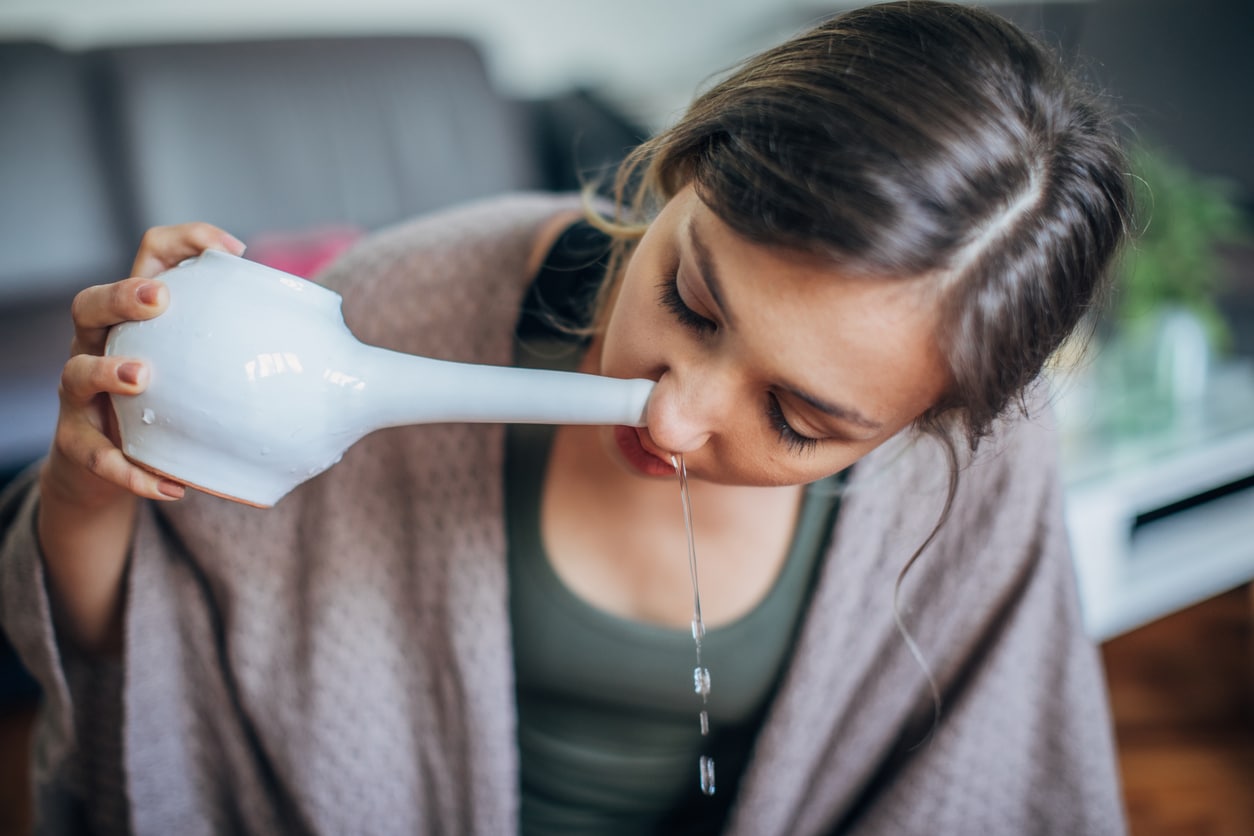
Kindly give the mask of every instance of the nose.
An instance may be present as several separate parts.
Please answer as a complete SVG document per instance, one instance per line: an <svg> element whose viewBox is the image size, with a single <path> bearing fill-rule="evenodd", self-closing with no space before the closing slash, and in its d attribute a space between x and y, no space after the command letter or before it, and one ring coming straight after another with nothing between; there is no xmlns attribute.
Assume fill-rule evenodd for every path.
<svg viewBox="0 0 1254 836"><path fill-rule="evenodd" d="M729 387L714 377L683 375L668 369L658 381L650 397L646 410L646 419L649 436L665 453L690 454L705 445L723 422L730 420Z"/></svg>

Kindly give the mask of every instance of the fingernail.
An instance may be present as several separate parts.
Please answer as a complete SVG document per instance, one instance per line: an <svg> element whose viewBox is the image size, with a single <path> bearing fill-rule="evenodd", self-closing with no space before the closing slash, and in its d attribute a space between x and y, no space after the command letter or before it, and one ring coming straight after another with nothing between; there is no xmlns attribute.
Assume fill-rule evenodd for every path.
<svg viewBox="0 0 1254 836"><path fill-rule="evenodd" d="M117 369L117 376L122 382L133 385L138 385L143 368L141 364L137 362L127 362L120 365Z"/></svg>
<svg viewBox="0 0 1254 836"><path fill-rule="evenodd" d="M242 255L246 248L246 244L242 241L229 233L225 233L225 239L231 252L236 255Z"/></svg>
<svg viewBox="0 0 1254 836"><path fill-rule="evenodd" d="M159 492L165 496L174 499L178 499L183 497L185 493L185 487L172 481L163 479L159 482L158 487Z"/></svg>
<svg viewBox="0 0 1254 836"><path fill-rule="evenodd" d="M159 284L151 283L143 283L138 286L136 293L139 300L142 304L149 305L154 305L158 302L160 290Z"/></svg>

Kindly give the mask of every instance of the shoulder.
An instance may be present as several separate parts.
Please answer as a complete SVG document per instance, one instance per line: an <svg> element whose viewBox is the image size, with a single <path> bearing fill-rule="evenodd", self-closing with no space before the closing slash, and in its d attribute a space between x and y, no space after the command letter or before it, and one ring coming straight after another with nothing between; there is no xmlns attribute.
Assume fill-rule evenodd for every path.
<svg viewBox="0 0 1254 836"><path fill-rule="evenodd" d="M440 335L450 327L478 327L494 331L512 327L521 298L530 280L536 243L557 217L579 210L581 198L574 194L517 193L480 200L428 214L376 232L354 246L318 279L344 297L345 322L361 340L414 353L433 353L441 342ZM422 340L423 333L430 333L435 339Z"/></svg>
<svg viewBox="0 0 1254 836"><path fill-rule="evenodd" d="M438 281L449 267L479 266L512 267L524 274L533 258L538 241L545 235L557 236L553 221L579 211L581 200L577 194L511 193L464 203L417 217L376 231L351 248L319 281L343 293L360 292L373 283L393 281Z"/></svg>
<svg viewBox="0 0 1254 836"><path fill-rule="evenodd" d="M1058 482L1058 442L1048 386L1041 381L1030 388L1021 410L1015 409L998 419L975 451L970 450L963 438L953 438L958 467L954 514L985 517L998 515L998 510L1018 505L1034 505L1046 493L1056 489ZM951 467L941 442L907 430L867 456L855 469L855 487L860 480L871 491L898 498L911 495L924 504L940 506L947 491Z"/></svg>
<svg viewBox="0 0 1254 836"><path fill-rule="evenodd" d="M533 277L522 305L517 330L520 339L578 340L587 334L598 296L605 279L613 241L609 234L591 223L583 212L557 216L538 241L529 275Z"/></svg>
<svg viewBox="0 0 1254 836"><path fill-rule="evenodd" d="M990 629L1007 603L1035 592L1054 599L1074 597L1074 576L1062 510L1062 491L1053 418L1044 391L1030 394L1026 416L1017 412L1000 419L974 454L961 447L952 504L946 519L928 540L943 515L952 472L942 446L934 440L903 435L868 456L854 470L839 532L863 550L880 554L896 574L920 546L929 543L901 581L902 607L913 608L923 634L951 637L933 650L940 655L968 644L955 636L977 637ZM1067 621L1071 620L1072 601L1061 604ZM1070 631L1077 624L1054 625Z"/></svg>

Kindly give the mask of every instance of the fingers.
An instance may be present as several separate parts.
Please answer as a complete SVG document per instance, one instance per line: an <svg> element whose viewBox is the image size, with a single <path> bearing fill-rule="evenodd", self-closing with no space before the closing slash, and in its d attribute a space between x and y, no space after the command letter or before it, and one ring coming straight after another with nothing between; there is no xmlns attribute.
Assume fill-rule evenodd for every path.
<svg viewBox="0 0 1254 836"><path fill-rule="evenodd" d="M81 353L71 357L62 370L60 392L63 406L80 409L90 406L100 394L136 395L143 391L148 381L148 370L142 363L122 357L104 357Z"/></svg>
<svg viewBox="0 0 1254 836"><path fill-rule="evenodd" d="M72 302L71 311L75 332L71 354L87 353L102 354L109 328L121 322L150 319L162 313L168 305L168 292L163 283L157 280L131 277L115 283L89 287L78 293Z"/></svg>
<svg viewBox="0 0 1254 836"><path fill-rule="evenodd" d="M116 445L91 422L79 419L71 419L60 423L55 436L49 466L49 477L69 495L82 494L88 487L80 477L65 479L60 476L70 470L63 466L68 463L84 469L99 480L138 496L159 500L180 499L185 493L185 488L169 479L147 471L130 462Z"/></svg>
<svg viewBox="0 0 1254 836"><path fill-rule="evenodd" d="M183 496L183 488L171 481L136 466L127 459L109 436L110 408L107 398L109 394L133 395L143 391L148 381L148 371L143 364L131 359L80 354L71 358L63 369L60 390L62 409L54 438L51 470L68 494L82 493L91 486L82 483L81 477L67 476L85 470L100 480L137 495L155 499L173 499Z"/></svg>
<svg viewBox="0 0 1254 836"><path fill-rule="evenodd" d="M76 328L70 357L63 369L60 389L61 409L45 475L50 488L86 507L117 498L119 489L150 499L173 499L183 496L183 486L131 463L118 447L109 395L135 395L145 390L150 373L144 364L131 358L102 356L109 329L122 322L148 320L162 313L169 304L169 292L163 282L152 277L209 248L240 255L245 245L229 234L205 222L153 228L143 236L129 279L85 289L74 298L71 313Z"/></svg>
<svg viewBox="0 0 1254 836"><path fill-rule="evenodd" d="M180 225L153 227L144 234L132 268L132 276L150 278L176 265L184 259L198 255L206 249L217 249L239 256L244 250L246 245L227 232L207 223L189 223Z"/></svg>
<svg viewBox="0 0 1254 836"><path fill-rule="evenodd" d="M151 319L164 311L168 304L168 293L163 282L150 278L207 249L218 249L237 254L243 253L244 245L233 236L209 224L194 223L172 226L151 228L143 237L133 268L133 277L118 282L86 288L75 297L71 311L75 327L75 337L71 353L102 353L109 328L122 322Z"/></svg>
<svg viewBox="0 0 1254 836"><path fill-rule="evenodd" d="M109 328L122 322L150 319L162 313L168 305L168 292L163 283L152 277L207 249L216 249L239 255L245 250L244 244L228 233L207 223L191 223L150 228L143 237L132 270L132 277L118 282L86 288L75 297L71 311L75 327L75 336L71 353L102 353Z"/></svg>

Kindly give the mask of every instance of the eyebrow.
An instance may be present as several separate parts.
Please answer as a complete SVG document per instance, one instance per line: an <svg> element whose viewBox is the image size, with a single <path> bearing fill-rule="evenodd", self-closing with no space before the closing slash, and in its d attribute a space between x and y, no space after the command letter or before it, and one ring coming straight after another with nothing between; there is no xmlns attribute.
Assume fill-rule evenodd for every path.
<svg viewBox="0 0 1254 836"><path fill-rule="evenodd" d="M781 387L790 394L822 412L831 416L871 430L879 430L883 428L882 424L866 417L853 408L826 401L795 387L787 385Z"/></svg>
<svg viewBox="0 0 1254 836"><path fill-rule="evenodd" d="M699 273L721 315L731 325L735 324L734 316L725 301L721 283L709 250L699 236L695 223L690 217L686 225L687 236L693 252ZM805 403L825 414L870 430L879 430L883 428L882 424L863 415L856 409L822 399L791 384L782 384L780 388Z"/></svg>
<svg viewBox="0 0 1254 836"><path fill-rule="evenodd" d="M725 302L721 282L715 269L710 252L698 234L695 222L689 217L687 224L688 237L695 259L699 273L709 291L715 305L723 317L729 324L734 326L737 321Z"/></svg>

